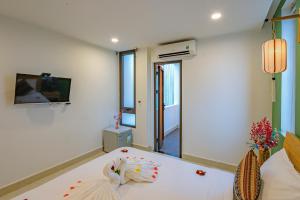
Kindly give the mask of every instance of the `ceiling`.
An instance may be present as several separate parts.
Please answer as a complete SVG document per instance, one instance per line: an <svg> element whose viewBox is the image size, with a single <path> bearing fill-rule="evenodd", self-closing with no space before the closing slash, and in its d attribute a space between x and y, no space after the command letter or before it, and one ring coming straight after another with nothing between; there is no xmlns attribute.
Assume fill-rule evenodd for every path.
<svg viewBox="0 0 300 200"><path fill-rule="evenodd" d="M154 46L160 43L188 38L202 38L242 31L247 30L260 30L273 0L0 0L0 14L27 22L35 24L51 30L107 48L120 51L140 47L145 47ZM209 16L216 11L221 12L223 16L219 21L212 21ZM113 36L119 38L119 43L114 44L110 41Z"/></svg>

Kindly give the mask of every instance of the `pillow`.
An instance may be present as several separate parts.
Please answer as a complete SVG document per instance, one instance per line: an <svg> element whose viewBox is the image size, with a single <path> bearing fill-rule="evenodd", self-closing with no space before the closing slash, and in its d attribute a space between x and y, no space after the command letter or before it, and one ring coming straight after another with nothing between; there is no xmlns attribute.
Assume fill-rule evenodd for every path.
<svg viewBox="0 0 300 200"><path fill-rule="evenodd" d="M258 165L257 157L253 151L254 150L250 150L246 155L239 165L236 172L234 182L234 186L233 191L235 200L257 200L259 196L260 192L261 185L260 172L259 163Z"/></svg>
<svg viewBox="0 0 300 200"><path fill-rule="evenodd" d="M300 171L300 140L293 134L288 133L286 136L284 143L284 147L287 154L289 158L293 164L295 168L299 173Z"/></svg>
<svg viewBox="0 0 300 200"><path fill-rule="evenodd" d="M269 158L266 162L262 165L261 170L262 179L264 183L264 187L262 191L262 200L300 200L300 175L295 169L293 165L289 159L284 148Z"/></svg>

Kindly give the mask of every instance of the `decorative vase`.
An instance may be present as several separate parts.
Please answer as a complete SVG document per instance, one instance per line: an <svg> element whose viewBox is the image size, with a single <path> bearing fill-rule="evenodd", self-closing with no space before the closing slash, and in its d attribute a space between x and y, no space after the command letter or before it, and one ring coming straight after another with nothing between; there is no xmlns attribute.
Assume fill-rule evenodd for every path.
<svg viewBox="0 0 300 200"><path fill-rule="evenodd" d="M119 120L116 120L115 123L115 129L119 129Z"/></svg>
<svg viewBox="0 0 300 200"><path fill-rule="evenodd" d="M262 166L262 165L270 156L270 149L265 149L266 148L262 149L259 149L258 152L259 156L258 154L258 161L260 166Z"/></svg>

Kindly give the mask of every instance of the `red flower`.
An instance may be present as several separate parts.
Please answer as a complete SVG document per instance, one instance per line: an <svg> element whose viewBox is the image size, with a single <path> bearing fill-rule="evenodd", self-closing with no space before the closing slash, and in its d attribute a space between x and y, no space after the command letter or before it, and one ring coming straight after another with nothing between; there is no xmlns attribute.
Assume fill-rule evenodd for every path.
<svg viewBox="0 0 300 200"><path fill-rule="evenodd" d="M250 135L250 139L254 142L256 147L262 149L268 148L272 148L276 146L278 144L279 140L279 136L277 132L275 131L273 131L271 123L265 116L261 121L252 124Z"/></svg>

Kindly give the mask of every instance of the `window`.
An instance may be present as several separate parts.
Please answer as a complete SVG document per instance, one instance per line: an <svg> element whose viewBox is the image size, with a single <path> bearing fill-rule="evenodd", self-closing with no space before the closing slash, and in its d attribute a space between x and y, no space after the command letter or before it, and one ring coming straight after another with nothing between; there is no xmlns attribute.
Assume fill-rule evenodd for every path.
<svg viewBox="0 0 300 200"><path fill-rule="evenodd" d="M164 102L165 106L175 105L174 104L174 68L173 64L165 64L164 66L163 64L164 76Z"/></svg>
<svg viewBox="0 0 300 200"><path fill-rule="evenodd" d="M136 110L135 105L136 107L135 98L135 51L134 50L130 51L120 52L119 56L120 68L120 111L122 116L121 117L121 125L133 127L137 126L136 125Z"/></svg>
<svg viewBox="0 0 300 200"><path fill-rule="evenodd" d="M168 63L170 64L165 64L163 65L164 75L164 102L165 106L178 105L179 103L179 90L180 92L179 85L179 74L180 64L178 63Z"/></svg>
<svg viewBox="0 0 300 200"><path fill-rule="evenodd" d="M283 132L295 132L295 89L296 55L296 33L297 33L295 24L295 20L286 20L282 22L282 38L286 39L287 43L287 70L282 73L281 109L281 128ZM283 11L287 15L292 13L288 12L288 13Z"/></svg>

